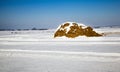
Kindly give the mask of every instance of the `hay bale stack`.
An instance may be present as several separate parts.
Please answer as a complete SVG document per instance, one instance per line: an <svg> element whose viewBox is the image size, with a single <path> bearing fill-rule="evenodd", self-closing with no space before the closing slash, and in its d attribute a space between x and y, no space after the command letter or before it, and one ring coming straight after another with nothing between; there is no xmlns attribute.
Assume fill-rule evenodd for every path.
<svg viewBox="0 0 120 72"><path fill-rule="evenodd" d="M102 36L102 35L94 31L92 27L84 25L85 24L80 24L73 22L68 22L64 23L58 27L58 28L54 34L54 37L60 37L65 36L69 38L74 38L80 36L85 36L89 37L98 36Z"/></svg>

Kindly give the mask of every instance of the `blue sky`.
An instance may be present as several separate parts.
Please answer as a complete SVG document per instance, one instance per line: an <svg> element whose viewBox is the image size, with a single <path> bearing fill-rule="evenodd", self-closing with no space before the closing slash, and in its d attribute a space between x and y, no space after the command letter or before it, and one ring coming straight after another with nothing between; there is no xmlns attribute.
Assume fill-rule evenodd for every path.
<svg viewBox="0 0 120 72"><path fill-rule="evenodd" d="M60 24L67 21L72 21L76 22L83 23L90 26L107 26L116 25L120 25L120 0L0 0L0 29L9 28L15 29L24 28L34 28L32 27L41 28L55 28Z"/></svg>

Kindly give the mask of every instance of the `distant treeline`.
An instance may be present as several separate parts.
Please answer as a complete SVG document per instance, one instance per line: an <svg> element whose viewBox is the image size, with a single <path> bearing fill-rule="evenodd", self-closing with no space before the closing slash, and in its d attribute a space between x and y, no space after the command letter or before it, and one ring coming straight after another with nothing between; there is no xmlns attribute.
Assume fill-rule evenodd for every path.
<svg viewBox="0 0 120 72"><path fill-rule="evenodd" d="M0 29L0 31L21 31L26 30L24 31L29 30L49 30L46 28L42 28L40 29L34 28L30 29Z"/></svg>
<svg viewBox="0 0 120 72"><path fill-rule="evenodd" d="M101 28L105 27L114 28L120 28L120 25L111 25L107 26L95 26L92 28Z"/></svg>

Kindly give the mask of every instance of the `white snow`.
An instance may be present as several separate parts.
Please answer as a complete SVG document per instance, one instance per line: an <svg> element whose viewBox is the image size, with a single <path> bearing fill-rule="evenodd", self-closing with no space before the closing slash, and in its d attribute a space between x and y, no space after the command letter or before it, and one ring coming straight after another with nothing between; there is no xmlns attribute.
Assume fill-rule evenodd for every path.
<svg viewBox="0 0 120 72"><path fill-rule="evenodd" d="M83 36L75 38L75 39L63 37L53 38L55 29L49 30L41 30L31 31L33 30L27 31L0 31L0 72L45 72L119 72L120 70L120 28L100 28L95 30L102 33L105 33L106 35L102 37L87 37Z"/></svg>

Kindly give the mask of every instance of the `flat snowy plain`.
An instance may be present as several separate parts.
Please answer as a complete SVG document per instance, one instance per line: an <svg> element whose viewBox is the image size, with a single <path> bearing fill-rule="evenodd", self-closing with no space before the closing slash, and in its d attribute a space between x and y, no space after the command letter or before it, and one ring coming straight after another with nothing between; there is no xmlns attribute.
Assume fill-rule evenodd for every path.
<svg viewBox="0 0 120 72"><path fill-rule="evenodd" d="M102 28L94 29L97 31L101 33L105 33L105 36L101 37L84 37L84 36L73 39L69 38L61 37L63 38L53 38L54 32L55 31L54 29L46 30L41 30L17 31L0 31L0 72L120 72L120 28L111 28L107 27L109 28Z"/></svg>

